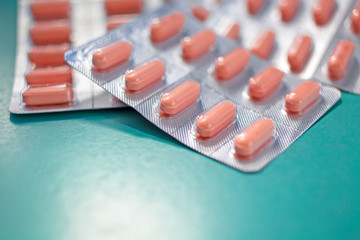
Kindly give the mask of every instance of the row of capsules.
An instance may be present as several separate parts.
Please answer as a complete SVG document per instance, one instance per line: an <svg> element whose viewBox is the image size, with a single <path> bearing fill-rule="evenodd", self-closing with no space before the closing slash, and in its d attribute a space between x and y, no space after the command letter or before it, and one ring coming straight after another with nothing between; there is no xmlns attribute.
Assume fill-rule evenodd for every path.
<svg viewBox="0 0 360 240"><path fill-rule="evenodd" d="M356 0L352 5L337 33L335 37L332 41L319 66L315 74L315 78L322 82L322 83L336 87L342 90L357 94L360 94L360 74L359 70L360 58L359 60L360 52L360 1Z"/></svg>
<svg viewBox="0 0 360 240"><path fill-rule="evenodd" d="M322 86L312 81L303 82L280 71L242 48L238 48L234 42L217 36L212 30L205 29L196 21L180 12L181 6L168 6L117 29L101 38L66 53L65 58L69 64L109 92L135 109L157 126L186 145L201 153L242 171L258 171L283 151L304 132L340 98L340 92L333 88Z"/></svg>
<svg viewBox="0 0 360 240"><path fill-rule="evenodd" d="M245 1L233 0L229 0L208 22L208 26L214 28L217 33L240 42L244 46L249 49L252 53L261 58L272 62L281 69L287 73L295 74L302 78L311 78L315 72L318 65L322 57L325 53L341 22L353 0L344 0L340 1L332 0L317 0L313 1L293 0L249 0Z"/></svg>
<svg viewBox="0 0 360 240"><path fill-rule="evenodd" d="M64 59L64 53L69 50L70 46L72 29L70 21L71 11L71 3L67 0L33 0L30 5L30 10L35 21L29 32L33 45L32 49L28 53L28 58L32 65L30 70L25 76L28 87L22 94L23 101L26 106L30 108L34 107L58 105L61 106L68 106L72 103L74 98L73 83L73 76L71 68L68 67Z"/></svg>

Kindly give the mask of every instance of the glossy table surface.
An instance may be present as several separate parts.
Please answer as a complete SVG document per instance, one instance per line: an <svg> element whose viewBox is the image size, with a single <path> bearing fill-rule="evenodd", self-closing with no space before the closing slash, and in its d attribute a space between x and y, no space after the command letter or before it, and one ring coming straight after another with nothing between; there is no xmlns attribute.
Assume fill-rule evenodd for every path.
<svg viewBox="0 0 360 240"><path fill-rule="evenodd" d="M360 96L344 93L340 102L316 124L262 172L255 174L244 174L216 162L188 149L158 129L133 110L129 109L104 110L20 116L9 114L7 110L11 93L16 45L16 2L3 0L0 4L1 47L0 62L0 240L26 240L159 239L360 239Z"/></svg>

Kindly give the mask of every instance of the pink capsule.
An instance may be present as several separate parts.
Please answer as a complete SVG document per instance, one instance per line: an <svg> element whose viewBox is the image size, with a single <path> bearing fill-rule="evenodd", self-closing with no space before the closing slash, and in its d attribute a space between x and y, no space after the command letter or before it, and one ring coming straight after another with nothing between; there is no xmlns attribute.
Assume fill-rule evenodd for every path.
<svg viewBox="0 0 360 240"><path fill-rule="evenodd" d="M32 12L32 14L35 20L45 20L64 19L68 19L70 15L70 4L69 0L51 0L53 1L45 0L35 0L30 4L30 8Z"/></svg>
<svg viewBox="0 0 360 240"><path fill-rule="evenodd" d="M127 90L130 93L138 93L143 91L149 87L162 80L163 77L165 73L165 64L160 61L157 60L150 62L143 66L129 73L125 76L125 82Z"/></svg>
<svg viewBox="0 0 360 240"><path fill-rule="evenodd" d="M72 73L71 69L67 66L60 66L56 67L38 68L37 68L27 74L26 74L25 78L27 82L28 85L50 85L67 84L71 84L72 82Z"/></svg>
<svg viewBox="0 0 360 240"><path fill-rule="evenodd" d="M274 67L269 67L256 76L251 78L249 82L249 86L248 93L251 98L259 100L262 100L268 97L276 91L280 85L283 77L284 73L278 69Z"/></svg>
<svg viewBox="0 0 360 240"><path fill-rule="evenodd" d="M196 125L197 138L201 140L210 140L216 136L231 124L235 117L236 111L236 106L229 102L224 102L219 104L202 116L197 120Z"/></svg>
<svg viewBox="0 0 360 240"><path fill-rule="evenodd" d="M312 39L310 36L304 35L300 35L302 36L297 36L294 40L288 51L288 60L291 70L292 71L297 73L302 71L304 68L310 57L312 53Z"/></svg>
<svg viewBox="0 0 360 240"><path fill-rule="evenodd" d="M328 22L331 18L333 14L335 7L335 0L317 0L317 1L313 7L312 12L315 23L320 26L327 24Z"/></svg>
<svg viewBox="0 0 360 240"><path fill-rule="evenodd" d="M74 95L72 87L65 84L61 85L52 86L38 87L31 87L22 93L23 100L26 105L30 107L33 106L57 105L66 105L70 104L73 100Z"/></svg>
<svg viewBox="0 0 360 240"><path fill-rule="evenodd" d="M130 58L132 50L132 45L126 42L118 42L107 47L99 50L94 53L93 56L92 60L94 67L93 66L93 71L100 72L108 71L115 67L120 65L126 62Z"/></svg>
<svg viewBox="0 0 360 240"><path fill-rule="evenodd" d="M246 3L247 3L247 7L249 14L254 15L259 11L264 4L265 0L247 0Z"/></svg>
<svg viewBox="0 0 360 240"><path fill-rule="evenodd" d="M329 78L334 81L338 80L344 77L345 76L347 67L350 60L354 51L354 45L351 41L345 40L343 41L342 41L337 44L335 49L330 57L328 61L328 71L327 73Z"/></svg>
<svg viewBox="0 0 360 240"><path fill-rule="evenodd" d="M267 119L261 119L253 124L248 128L238 135L236 137L234 141L235 151L236 155L242 157L247 157L252 155L258 151L263 146L269 141L274 133L274 124L271 120Z"/></svg>
<svg viewBox="0 0 360 240"><path fill-rule="evenodd" d="M274 32L270 30L265 30L267 31L263 31L257 39L251 49L251 53L265 60L267 60L270 56L274 48L275 42L275 34Z"/></svg>
<svg viewBox="0 0 360 240"><path fill-rule="evenodd" d="M209 12L209 11L204 8L199 6L196 6L192 8L192 12L193 16L195 16L198 20L203 21L205 21L208 17L210 13Z"/></svg>
<svg viewBox="0 0 360 240"><path fill-rule="evenodd" d="M288 112L293 113L300 113L302 112L309 107L313 103L317 101L320 91L320 86L317 82L308 81L303 83L291 92L288 94L286 96L285 106Z"/></svg>
<svg viewBox="0 0 360 240"><path fill-rule="evenodd" d="M197 59L209 52L214 45L216 40L216 36L214 32L211 30L205 30L198 33L191 37L187 37L183 40L182 45L182 55L185 60L190 61Z"/></svg>
<svg viewBox="0 0 360 240"><path fill-rule="evenodd" d="M351 30L352 30L354 34L360 34L360 2L358 2L356 6L352 11L351 14Z"/></svg>
<svg viewBox="0 0 360 240"><path fill-rule="evenodd" d="M59 44L64 43L70 43L70 38L72 29L70 23L67 21L63 21L59 21L39 22L35 23L33 27L30 30L30 34L32 41L34 45Z"/></svg>
<svg viewBox="0 0 360 240"><path fill-rule="evenodd" d="M64 56L65 52L69 50L69 45L67 44L63 44L59 45L55 45L37 46L33 47L33 49L28 53L28 57L30 61L38 67L53 66L66 65L66 63L64 59Z"/></svg>
<svg viewBox="0 0 360 240"><path fill-rule="evenodd" d="M299 7L300 0L281 0L279 4L279 11L283 22L289 22L293 19L296 14Z"/></svg>
<svg viewBox="0 0 360 240"><path fill-rule="evenodd" d="M172 37L178 33L179 33L183 26L185 22L185 18L183 14L178 12L179 13L174 13L170 15L166 16L161 19L155 19L155 20L151 25L151 40L155 43L159 43L164 41Z"/></svg>
<svg viewBox="0 0 360 240"><path fill-rule="evenodd" d="M242 48L236 48L236 49L232 51L226 55L222 57L220 57L216 60L215 69L215 76L216 76L218 80L228 80L243 72L247 65L250 58L250 53L246 50Z"/></svg>
<svg viewBox="0 0 360 240"><path fill-rule="evenodd" d="M143 5L143 0L105 0L105 8L108 15L126 14L133 13L139 13L142 11Z"/></svg>
<svg viewBox="0 0 360 240"><path fill-rule="evenodd" d="M200 86L198 83L191 81L184 83L175 89L168 93L164 95L161 99L161 103L159 112L162 117L173 117L177 115L196 102L199 96L200 92Z"/></svg>

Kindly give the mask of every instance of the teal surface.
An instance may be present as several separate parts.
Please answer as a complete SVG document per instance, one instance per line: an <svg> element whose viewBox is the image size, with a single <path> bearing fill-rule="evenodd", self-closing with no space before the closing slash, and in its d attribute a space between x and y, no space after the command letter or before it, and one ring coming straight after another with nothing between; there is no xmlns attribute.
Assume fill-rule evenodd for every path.
<svg viewBox="0 0 360 240"><path fill-rule="evenodd" d="M8 108L12 85L16 43L16 2L2 0L0 6L0 49L0 240L42 240L185 239L360 239L360 126L360 96L343 93L342 101L262 172L255 174L244 174L193 152L163 133L131 109L106 110L21 116L8 114Z"/></svg>

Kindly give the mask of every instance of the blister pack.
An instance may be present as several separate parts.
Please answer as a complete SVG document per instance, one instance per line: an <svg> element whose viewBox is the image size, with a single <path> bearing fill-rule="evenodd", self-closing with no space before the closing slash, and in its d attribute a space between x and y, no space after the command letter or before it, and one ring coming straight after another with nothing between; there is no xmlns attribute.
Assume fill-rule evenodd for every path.
<svg viewBox="0 0 360 240"><path fill-rule="evenodd" d="M82 75L71 70L64 60L63 54L71 47L76 47L106 33L107 29L111 29L132 19L140 13L150 11L162 5L162 0L151 0L144 2L140 0L125 0L121 1L103 0L19 0L18 5L17 51L13 90L9 111L18 114L23 114L80 110L122 107L127 106L96 85L89 81Z"/></svg>
<svg viewBox="0 0 360 240"><path fill-rule="evenodd" d="M315 78L321 82L355 94L360 94L360 73L359 69L360 59L360 2L357 0L353 2L353 3L344 20L340 26L339 30L332 41L319 66L315 74Z"/></svg>
<svg viewBox="0 0 360 240"><path fill-rule="evenodd" d="M270 61L286 73L295 75L304 79L308 79L312 78L323 56L327 50L332 39L337 31L353 0L316 0L312 1L290 0L228 0L208 19L207 26L213 28L219 34L235 40L240 43L254 54L262 58Z"/></svg>
<svg viewBox="0 0 360 240"><path fill-rule="evenodd" d="M190 15L181 11L183 4L172 3L152 13L147 14L128 24L118 28L102 37L65 53L65 60L74 68L119 99L135 109L161 129L192 149L229 166L245 172L256 172L263 168L289 146L338 101L341 95L338 89L320 85L311 81L304 82L296 77L284 73L267 62L253 55L248 51L239 47L234 41L218 36L211 30L205 28Z"/></svg>

